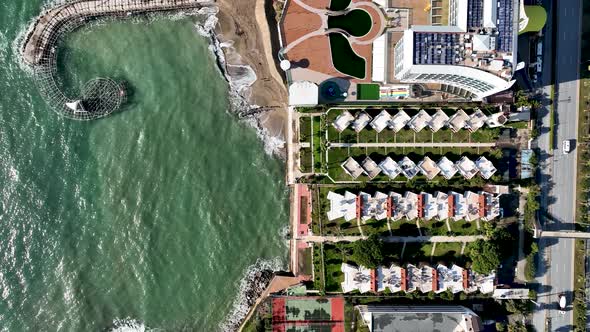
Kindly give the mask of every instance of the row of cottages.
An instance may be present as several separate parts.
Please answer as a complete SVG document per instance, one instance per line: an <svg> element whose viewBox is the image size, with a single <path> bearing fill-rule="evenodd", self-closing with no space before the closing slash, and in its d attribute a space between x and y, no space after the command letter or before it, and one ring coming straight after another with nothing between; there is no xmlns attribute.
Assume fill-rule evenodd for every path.
<svg viewBox="0 0 590 332"><path fill-rule="evenodd" d="M341 132L350 126L354 131L359 132L369 126L379 133L386 128L397 132L406 127L418 132L428 127L434 132L446 127L456 132L462 129L466 129L473 132L486 125L492 128L501 126L505 124L507 119L504 113L500 112L487 116L480 109L476 109L474 113L468 115L464 110L460 109L449 117L442 109L438 109L435 113L431 115L422 108L417 114L411 117L404 110L399 110L393 115L388 111L384 110L373 118L367 113L363 111L357 113L353 115L348 111L344 111L334 120L332 124L337 131Z"/></svg>
<svg viewBox="0 0 590 332"><path fill-rule="evenodd" d="M426 220L444 220L451 219L455 221L462 220L472 221L480 219L486 221L492 220L500 216L501 212L499 195L483 191L477 193L470 191L461 194L453 191L446 193L438 191L433 194L422 192L418 194L411 192L407 192L403 195L395 192L386 193L376 192L373 196L363 192L357 195L346 191L343 195L330 191L327 197L330 202L330 209L327 213L327 217L331 221L342 218L348 221L359 219L364 220L373 219L377 220L390 219L395 221L404 218L411 220L418 218Z"/></svg>
<svg viewBox="0 0 590 332"><path fill-rule="evenodd" d="M393 293L402 291L407 292L413 292L417 290L423 293L433 292L438 293L449 291L456 293L462 292L469 293L479 291L484 294L493 293L495 288L495 272L488 275L478 274L470 270L454 265L450 267L440 264L435 267L424 265L419 267L408 263L405 268L394 264L388 267L383 266L373 269L342 263L341 270L344 275L344 280L341 284L343 292L348 293L357 290L361 293L371 292L376 293L388 290Z"/></svg>
<svg viewBox="0 0 590 332"><path fill-rule="evenodd" d="M493 163L483 156L474 161L464 155L460 160L453 162L444 156L437 162L426 156L417 164L406 156L398 162L388 157L387 157L377 164L374 160L367 156L361 163L357 162L353 157L350 157L341 164L344 171L354 179L362 175L366 175L371 179L382 173L393 179L401 175L405 177L409 180L420 174L424 175L428 180L432 180L437 176L442 176L447 179L450 179L458 173L466 179L470 179L478 174L486 180L492 177L497 171Z"/></svg>

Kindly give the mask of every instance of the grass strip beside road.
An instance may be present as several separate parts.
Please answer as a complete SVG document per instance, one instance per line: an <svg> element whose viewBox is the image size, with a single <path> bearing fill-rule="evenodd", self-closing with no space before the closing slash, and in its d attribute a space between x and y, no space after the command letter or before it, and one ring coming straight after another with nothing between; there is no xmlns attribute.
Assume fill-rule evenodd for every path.
<svg viewBox="0 0 590 332"><path fill-rule="evenodd" d="M585 266L584 262L585 258L585 247L584 240L578 240L575 240L574 271L574 294L573 305L574 327L574 331L586 331L586 312L585 287L584 283L585 279Z"/></svg>
<svg viewBox="0 0 590 332"><path fill-rule="evenodd" d="M555 87L553 84L551 87L550 103L550 107L549 112L550 110L549 139L550 147L551 151L555 146L554 137L554 125L555 121L554 116L554 105Z"/></svg>

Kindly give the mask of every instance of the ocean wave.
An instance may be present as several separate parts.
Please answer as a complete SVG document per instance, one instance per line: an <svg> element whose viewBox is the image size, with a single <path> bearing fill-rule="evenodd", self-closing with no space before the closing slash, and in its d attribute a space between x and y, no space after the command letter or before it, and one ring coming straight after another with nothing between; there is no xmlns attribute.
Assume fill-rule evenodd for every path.
<svg viewBox="0 0 590 332"><path fill-rule="evenodd" d="M264 272L272 272L279 271L284 268L284 265L278 256L277 258L271 260L259 259L252 265L247 268L244 276L241 280L239 286L238 295L232 304L232 308L226 316L224 322L219 325L219 331L228 332L232 332L237 331L237 329L248 313L251 307L256 300L259 294L256 288L261 284Z"/></svg>
<svg viewBox="0 0 590 332"><path fill-rule="evenodd" d="M267 154L271 156L281 156L282 151L286 143L284 139L278 136L274 136L265 128L261 126L258 116L251 116L253 117L245 118L243 121L251 126L256 129L257 135L264 144L264 149Z"/></svg>
<svg viewBox="0 0 590 332"><path fill-rule="evenodd" d="M250 110L259 108L260 106L250 103L250 88L258 78L255 72L251 66L240 64L229 64L226 59L224 49L230 49L233 53L233 41L227 41L221 42L216 34L215 29L218 21L217 14L218 10L208 12L209 16L205 19L203 23L196 23L196 29L199 34L209 39L210 43L209 49L215 57L217 61L217 67L221 74L229 84L229 92L230 108L229 112L235 114L246 113ZM267 155L274 156L281 156L285 143L284 139L270 134L268 130L261 125L259 115L254 114L244 119L243 121L254 128L258 136L264 144L264 149Z"/></svg>
<svg viewBox="0 0 590 332"><path fill-rule="evenodd" d="M157 330L146 327L144 323L140 321L128 317L121 319L118 318L113 320L112 325L107 331L114 332L140 332L157 331Z"/></svg>

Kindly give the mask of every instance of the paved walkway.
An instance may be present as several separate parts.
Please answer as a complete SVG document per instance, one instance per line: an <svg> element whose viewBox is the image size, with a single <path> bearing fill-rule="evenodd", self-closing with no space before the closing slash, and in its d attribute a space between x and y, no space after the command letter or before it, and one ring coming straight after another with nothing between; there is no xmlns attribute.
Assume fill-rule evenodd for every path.
<svg viewBox="0 0 590 332"><path fill-rule="evenodd" d="M517 268L516 278L525 282L526 280L524 272L526 267L526 258L524 254L524 235L525 237L524 228L524 217L526 202L526 198L528 193L528 189L523 188L519 188L520 193L519 198L519 205L518 209L519 213L518 223L519 233L518 257Z"/></svg>
<svg viewBox="0 0 590 332"><path fill-rule="evenodd" d="M330 143L330 147L336 148L359 147L365 147L369 148L378 147L464 147L468 148L475 147L495 147L497 143L438 143L440 142L431 143L425 142L427 143L395 143L385 142L383 143Z"/></svg>
<svg viewBox="0 0 590 332"><path fill-rule="evenodd" d="M563 231L542 231L541 233L541 237L565 238L580 239L590 239L590 234L589 232L585 232Z"/></svg>
<svg viewBox="0 0 590 332"><path fill-rule="evenodd" d="M415 237L405 236L390 236L382 237L383 241L388 243L425 242L437 243L452 242L473 242L482 239L487 239L482 235L475 235L473 236L419 236ZM309 236L299 237L298 240L321 243L326 242L352 242L368 238L364 236L317 236L311 235Z"/></svg>

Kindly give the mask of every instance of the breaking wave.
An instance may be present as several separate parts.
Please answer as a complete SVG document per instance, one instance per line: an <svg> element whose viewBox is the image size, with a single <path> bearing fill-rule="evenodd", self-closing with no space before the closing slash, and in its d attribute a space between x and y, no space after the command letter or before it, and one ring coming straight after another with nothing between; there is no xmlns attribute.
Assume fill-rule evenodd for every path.
<svg viewBox="0 0 590 332"><path fill-rule="evenodd" d="M237 331L241 323L248 313L251 307L268 284L274 275L274 271L278 271L284 268L284 267L279 257L271 260L266 260L260 259L254 264L250 266L246 269L245 275L240 282L237 298L233 302L232 308L227 315L223 323L220 323L219 330L225 332L230 332Z"/></svg>

